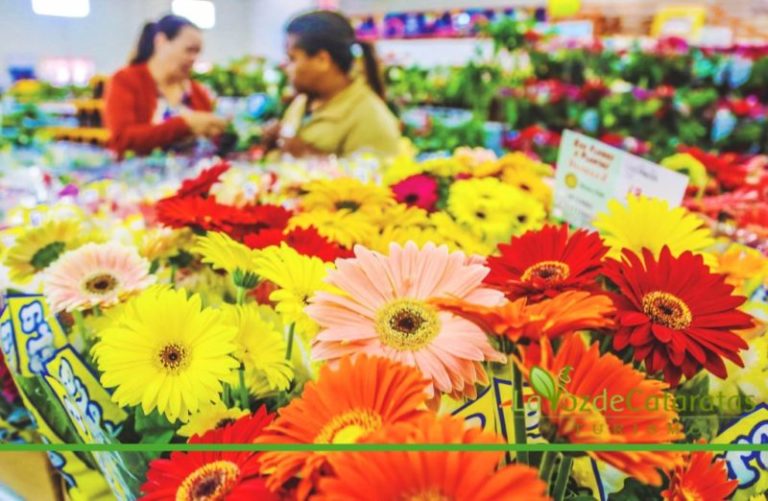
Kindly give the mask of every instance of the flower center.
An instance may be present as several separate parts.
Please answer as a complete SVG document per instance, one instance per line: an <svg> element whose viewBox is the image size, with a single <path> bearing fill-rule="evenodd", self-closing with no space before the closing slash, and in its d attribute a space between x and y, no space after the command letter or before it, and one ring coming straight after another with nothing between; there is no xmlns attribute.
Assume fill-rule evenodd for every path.
<svg viewBox="0 0 768 501"><path fill-rule="evenodd" d="M436 488L430 489L413 494L407 495L403 497L403 501L449 501L452 499L448 496L443 494L440 490Z"/></svg>
<svg viewBox="0 0 768 501"><path fill-rule="evenodd" d="M560 261L541 261L527 268L522 275L521 281L531 283L543 283L546 285L553 285L560 284L570 276L570 268L567 264Z"/></svg>
<svg viewBox="0 0 768 501"><path fill-rule="evenodd" d="M231 418L225 418L220 420L219 420L215 426L216 429L220 429L233 424L235 423L235 420Z"/></svg>
<svg viewBox="0 0 768 501"><path fill-rule="evenodd" d="M314 442L318 444L332 444L355 443L362 437L380 428L383 424L381 416L379 414L367 409L355 409L336 416L324 426L315 438Z"/></svg>
<svg viewBox="0 0 768 501"><path fill-rule="evenodd" d="M94 276L86 281L84 285L85 288L89 293L103 295L109 293L117 287L118 283L117 279L113 276L105 273Z"/></svg>
<svg viewBox="0 0 768 501"><path fill-rule="evenodd" d="M422 302L408 299L400 299L392 302L382 308L377 315L376 328L383 343L399 350L406 350L415 351L427 346L440 331L441 325L436 310Z"/></svg>
<svg viewBox="0 0 768 501"><path fill-rule="evenodd" d="M161 348L158 354L158 358L161 365L169 373L175 374L185 367L189 364L189 359L187 355L187 350L183 347L174 343L165 345Z"/></svg>
<svg viewBox="0 0 768 501"><path fill-rule="evenodd" d="M361 205L359 202L352 200L341 200L337 202L336 201L335 206L337 210L342 210L346 209L354 212L359 209Z"/></svg>
<svg viewBox="0 0 768 501"><path fill-rule="evenodd" d="M53 242L38 250L32 257L30 263L35 269L37 271L47 268L51 264L57 259L65 249L66 245L62 242Z"/></svg>
<svg viewBox="0 0 768 501"><path fill-rule="evenodd" d="M184 479L176 493L176 501L221 501L225 499L237 482L241 471L236 464L229 461L221 460L209 463L197 469Z"/></svg>
<svg viewBox="0 0 768 501"><path fill-rule="evenodd" d="M408 194L405 198L405 202L408 204L412 204L416 203L419 199L419 195L413 193L412 194Z"/></svg>
<svg viewBox="0 0 768 501"><path fill-rule="evenodd" d="M645 313L653 322L676 330L688 328L692 321L692 314L687 304L682 300L676 296L670 293L659 291L653 291L646 294L642 299L642 306Z"/></svg>

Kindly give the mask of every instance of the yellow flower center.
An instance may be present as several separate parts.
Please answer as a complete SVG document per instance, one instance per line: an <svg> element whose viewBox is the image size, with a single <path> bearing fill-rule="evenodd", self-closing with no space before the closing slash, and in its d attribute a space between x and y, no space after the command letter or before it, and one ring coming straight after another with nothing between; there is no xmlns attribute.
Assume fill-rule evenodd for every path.
<svg viewBox="0 0 768 501"><path fill-rule="evenodd" d="M382 427L383 421L379 414L367 409L355 409L336 416L324 426L315 438L314 442L320 444L332 444L355 443L362 437Z"/></svg>
<svg viewBox="0 0 768 501"><path fill-rule="evenodd" d="M440 332L441 324L436 310L423 302L409 299L399 299L389 303L378 312L376 323L376 329L383 343L396 349L415 351L427 346Z"/></svg>
<svg viewBox="0 0 768 501"><path fill-rule="evenodd" d="M413 494L404 496L402 501L450 501L452 498L444 494L437 488L430 489Z"/></svg>
<svg viewBox="0 0 768 501"><path fill-rule="evenodd" d="M230 461L221 460L206 464L196 470L186 477L179 487L176 493L176 501L223 501L237 483L240 473L238 466Z"/></svg>
<svg viewBox="0 0 768 501"><path fill-rule="evenodd" d="M700 495L698 491L693 491L688 488L682 488L680 492L681 498L685 501L702 501L704 498Z"/></svg>
<svg viewBox="0 0 768 501"><path fill-rule="evenodd" d="M535 282L543 282L548 285L559 284L570 276L570 267L565 263L558 261L541 261L527 268L522 275L521 280L528 283Z"/></svg>
<svg viewBox="0 0 768 501"><path fill-rule="evenodd" d="M84 287L89 293L103 295L112 291L118 286L118 280L112 275L104 273L93 276L84 282Z"/></svg>
<svg viewBox="0 0 768 501"><path fill-rule="evenodd" d="M158 360L163 369L165 369L167 373L176 374L186 367L189 363L189 358L187 355L187 351L183 346L173 343L165 345L158 351Z"/></svg>
<svg viewBox="0 0 768 501"><path fill-rule="evenodd" d="M653 322L677 330L684 329L690 326L692 319L692 314L687 304L676 296L670 293L659 291L653 291L646 294L642 299L642 306L645 313Z"/></svg>

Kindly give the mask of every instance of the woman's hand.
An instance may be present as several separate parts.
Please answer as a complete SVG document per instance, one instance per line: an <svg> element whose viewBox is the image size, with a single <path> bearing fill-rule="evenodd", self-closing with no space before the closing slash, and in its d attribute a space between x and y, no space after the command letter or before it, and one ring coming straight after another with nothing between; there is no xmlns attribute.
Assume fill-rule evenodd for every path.
<svg viewBox="0 0 768 501"><path fill-rule="evenodd" d="M289 138L281 138L278 142L281 151L290 155L296 158L315 155L323 155L324 153L311 145L307 143L298 137L293 137Z"/></svg>
<svg viewBox="0 0 768 501"><path fill-rule="evenodd" d="M261 145L266 151L276 148L278 140L280 136L281 124L278 120L272 120L264 125L262 132Z"/></svg>
<svg viewBox="0 0 768 501"><path fill-rule="evenodd" d="M195 111L188 111L181 114L181 116L187 124L194 136L212 138L220 135L227 129L228 123L226 120L212 113Z"/></svg>

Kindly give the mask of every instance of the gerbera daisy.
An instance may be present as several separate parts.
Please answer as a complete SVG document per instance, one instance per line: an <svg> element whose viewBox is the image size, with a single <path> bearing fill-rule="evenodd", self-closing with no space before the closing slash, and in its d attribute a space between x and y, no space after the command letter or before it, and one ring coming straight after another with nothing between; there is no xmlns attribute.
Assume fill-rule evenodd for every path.
<svg viewBox="0 0 768 501"><path fill-rule="evenodd" d="M426 399L425 390L429 383L423 380L420 373L412 368L378 357L362 356L353 361L348 357L342 358L336 371L326 364L320 370L317 382L308 382L301 396L279 410L279 416L257 441L261 443L300 444L314 443L320 444L357 443L369 434L389 425L413 420L422 413ZM304 500L327 462L328 454L313 452L266 452L262 459L262 472L269 473L268 486L273 492L295 476L300 477L297 498Z"/></svg>
<svg viewBox="0 0 768 501"><path fill-rule="evenodd" d="M54 312L89 309L95 306L111 306L131 295L146 288L155 281L155 277L149 274L149 262L139 256L134 248L115 243L100 244L90 243L64 254L58 260L45 270L43 280L45 294Z"/></svg>
<svg viewBox="0 0 768 501"><path fill-rule="evenodd" d="M80 236L82 231L80 226L77 222L69 220L52 220L38 227L30 229L21 234L9 248L5 257L4 263L9 269L9 277L12 282L19 284L26 284L39 272L45 269L58 259L65 251L74 249L83 243Z"/></svg>
<svg viewBox="0 0 768 501"><path fill-rule="evenodd" d="M429 388L430 394L442 392L457 396L475 396L475 383L485 384L488 380L481 363L485 361L502 361L505 357L493 350L482 330L467 320L447 312L438 311L428 300L444 297L454 297L485 306L499 305L503 294L482 286L482 280L489 271L486 267L470 260L463 252L448 253L447 248L428 244L420 249L411 241L403 247L392 243L388 257L359 246L355 248L355 258L336 261L338 270L330 272L327 281L341 292L318 292L306 312L321 325L322 330L313 341L312 357L321 360L335 360L362 353L382 356L416 367L433 383Z"/></svg>
<svg viewBox="0 0 768 501"><path fill-rule="evenodd" d="M221 400L217 400L201 407L198 413L191 415L189 422L178 429L177 434L184 437L191 437L195 435L202 435L209 431L222 428L231 424L241 417L249 415L249 411L235 407L229 408L222 403Z"/></svg>
<svg viewBox="0 0 768 501"><path fill-rule="evenodd" d="M645 378L645 374L624 363L612 353L601 355L597 342L588 348L580 336L565 337L556 355L552 356L552 347L548 339L543 338L540 346L530 347L524 355L523 371L530 381L530 371L535 365L545 370L553 381L561 381L560 394L545 395L540 401L541 420L539 425L543 436L550 442L616 444L669 443L683 438L677 414L668 404L673 397L664 391L669 387L665 382ZM671 470L678 462L680 457L674 452L628 451L594 452L590 450L587 454L593 458L607 463L644 483L660 485L662 478L657 469ZM608 407L595 404L601 395L609 402L624 399ZM560 377L567 369L567 378Z"/></svg>
<svg viewBox="0 0 768 501"><path fill-rule="evenodd" d="M143 499L147 501L173 499L179 501L220 500L242 500L246 499L273 500L280 499L266 489L264 478L260 476L259 467L260 454L253 452L230 452L206 451L204 452L173 452L168 459L156 459L150 463L146 481L142 487ZM233 424L220 429L214 429L203 435L191 438L190 443L221 444L238 444L253 443L273 418L262 406L254 415L241 418Z"/></svg>
<svg viewBox="0 0 768 501"><path fill-rule="evenodd" d="M536 469L518 464L499 468L504 452L425 452L343 453L329 455L328 459L334 474L319 479L317 501L354 501L362 499L386 501L398 499L435 500L439 499L489 501L501 499L517 499L529 501L547 501L547 484L539 478ZM467 428L463 419L448 416L437 417L432 414L425 414L412 423L396 424L378 431L367 438L364 442L377 443L447 444L498 444L503 442L498 435L476 428Z"/></svg>
<svg viewBox="0 0 768 501"><path fill-rule="evenodd" d="M310 182L305 187L306 193L301 199L300 204L303 211L316 211L320 210L333 212L344 210L352 212L360 212L374 214L378 214L395 204L395 200L389 190L384 187L372 184L366 184L352 178L340 178L331 180L318 180Z"/></svg>
<svg viewBox="0 0 768 501"><path fill-rule="evenodd" d="M341 257L348 257L352 255L350 251L320 235L315 227L311 226L305 228L295 228L287 232L280 230L265 230L253 235L245 236L244 243L252 249L262 249L272 246L279 246L283 241L302 255L319 258L326 262L332 262Z"/></svg>
<svg viewBox="0 0 768 501"><path fill-rule="evenodd" d="M723 253L717 256L718 263L716 271L726 276L725 282L733 286L738 293L749 296L759 286L765 283L768 278L768 259L758 250L734 243L727 248Z"/></svg>
<svg viewBox="0 0 768 501"><path fill-rule="evenodd" d="M597 286L595 280L600 270L602 259L608 251L598 234L581 229L569 234L568 225L557 226L547 226L537 231L530 231L518 237L513 237L509 244L499 244L500 257L492 256L488 258L488 264L491 270L485 281L489 284L501 288L510 300L525 297L534 302L547 297L553 297L562 291L578 289L593 290Z"/></svg>
<svg viewBox="0 0 768 501"><path fill-rule="evenodd" d="M11 403L15 402L18 397L18 392L17 390L11 374L5 362L4 357L0 356L0 397Z"/></svg>
<svg viewBox="0 0 768 501"><path fill-rule="evenodd" d="M552 196L553 192L552 187L545 182L539 174L530 170L518 169L507 169L502 172L501 179L504 183L512 186L530 195L535 199L544 207L550 207L552 202Z"/></svg>
<svg viewBox="0 0 768 501"><path fill-rule="evenodd" d="M335 290L324 281L331 265L317 258L304 256L284 244L279 247L271 247L258 251L253 251L256 253L254 270L257 275L275 284L279 288L270 294L270 300L276 303L276 310L284 320L286 324L294 324L298 332L306 336L312 336L317 332L318 326L308 315L305 311L309 300L316 292Z"/></svg>
<svg viewBox="0 0 768 501"><path fill-rule="evenodd" d="M360 212L351 212L347 210L334 211L320 210L296 214L292 217L289 223L288 229L315 227L320 235L347 248L352 248L356 243L366 242L370 235L375 234L377 230L371 215Z"/></svg>
<svg viewBox="0 0 768 501"><path fill-rule="evenodd" d="M673 256L677 256L686 251L701 253L714 243L710 230L706 228L700 218L681 207L671 208L665 200L645 197L637 197L629 195L626 206L615 200L608 202L608 212L599 214L593 223L611 250L611 257L619 258L623 249L628 249L638 254L645 248L650 249L656 257L664 246L669 246Z"/></svg>
<svg viewBox="0 0 768 501"><path fill-rule="evenodd" d="M420 208L429 211L434 210L439 197L438 191L439 187L437 181L431 176L421 174L409 177L392 186L391 189L395 196L397 202Z"/></svg>
<svg viewBox="0 0 768 501"><path fill-rule="evenodd" d="M663 499L670 501L721 501L729 498L738 485L738 479L730 480L725 462L721 459L716 459L711 452L693 452L686 455L684 464L676 467L670 474L670 486L662 492Z"/></svg>
<svg viewBox="0 0 768 501"><path fill-rule="evenodd" d="M102 373L101 382L106 388L116 388L111 399L122 406L140 405L146 415L155 409L173 423L178 417L184 421L204 403L217 400L222 388L222 383L239 364L231 355L236 350L237 328L222 323L219 311L208 308L202 309L200 295L187 296L186 290L173 290L163 287L151 287L129 301L123 313L114 323L103 331L99 341L92 350Z"/></svg>
<svg viewBox="0 0 768 501"><path fill-rule="evenodd" d="M191 250L193 253L200 254L203 262L209 264L215 269L220 270L224 270L231 274L239 269L244 272L253 271L254 265L255 252L248 247L234 240L224 233L216 232L209 232L204 236L198 236Z"/></svg>
<svg viewBox="0 0 768 501"><path fill-rule="evenodd" d="M211 188L230 167L228 163L223 161L211 167L202 171L197 177L183 181L181 186L177 192L177 196L182 197L203 197L207 196Z"/></svg>
<svg viewBox="0 0 768 501"><path fill-rule="evenodd" d="M542 205L530 196L521 191L494 178L482 178L457 181L451 186L447 204L448 210L458 222L487 242L494 244L509 239L511 235L519 234L530 229L538 228L544 221L546 213Z"/></svg>
<svg viewBox="0 0 768 501"><path fill-rule="evenodd" d="M499 159L499 163L503 171L502 178L506 172L530 172L540 177L551 177L555 174L552 166L534 159L530 156L522 152L510 152Z"/></svg>
<svg viewBox="0 0 768 501"><path fill-rule="evenodd" d="M673 386L677 385L682 375L691 378L703 368L721 378L727 377L723 357L743 367L738 351L747 349L747 343L733 331L753 326L751 316L736 309L746 301L744 297L732 295L733 287L725 284L725 276L711 273L700 257L686 251L675 259L666 245L657 260L650 250L644 249L642 259L630 251L624 251L624 262L607 261L604 274L618 287L618 293L613 296L617 311L617 326L613 346L619 351L631 346L636 360L644 360L649 374L663 371L666 380Z"/></svg>
<svg viewBox="0 0 768 501"><path fill-rule="evenodd" d="M481 327L483 331L506 337L516 342L522 339L538 340L542 337L554 338L567 333L583 330L608 328L613 326L612 316L615 311L611 299L604 295L594 295L581 291L569 291L529 306L525 298L494 307L481 306L454 299L439 299L432 302L442 309L463 317Z"/></svg>
<svg viewBox="0 0 768 501"><path fill-rule="evenodd" d="M191 197L172 197L162 199L155 204L155 210L157 218L163 225L173 228L183 228L190 227L198 230L227 232L231 230L234 224L245 223L242 214L238 209L220 204L211 198Z"/></svg>
<svg viewBox="0 0 768 501"><path fill-rule="evenodd" d="M239 346L236 356L243 362L245 369L245 380L250 392L255 395L260 397L267 393L287 389L293 378L293 370L290 362L286 360L286 343L282 332L276 318L269 319L272 310L265 306L236 306L226 305L223 310L223 322L237 327L238 333L236 340Z"/></svg>
<svg viewBox="0 0 768 501"><path fill-rule="evenodd" d="M248 235L257 234L262 231L269 230L282 230L286 227L291 216L291 212L281 206L264 204L260 205L245 206L239 209L237 220L233 223L228 231L229 235L237 241L241 241Z"/></svg>

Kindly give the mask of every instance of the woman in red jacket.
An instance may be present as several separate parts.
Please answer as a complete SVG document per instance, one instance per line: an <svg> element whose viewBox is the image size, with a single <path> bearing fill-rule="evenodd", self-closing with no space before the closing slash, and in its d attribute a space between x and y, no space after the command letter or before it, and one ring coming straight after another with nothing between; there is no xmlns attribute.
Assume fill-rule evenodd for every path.
<svg viewBox="0 0 768 501"><path fill-rule="evenodd" d="M105 123L111 134L110 143L112 149L122 156L128 150L142 155L149 153L156 148L169 148L178 146L197 137L214 137L225 131L228 122L212 113L212 102L204 88L190 79L192 68L202 48L202 33L192 22L180 16L168 15L158 21L145 25L140 37L136 53L129 66L117 72L106 87Z"/></svg>

